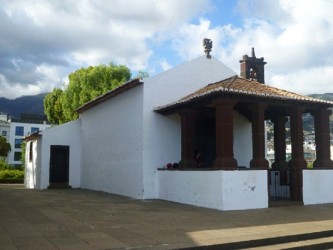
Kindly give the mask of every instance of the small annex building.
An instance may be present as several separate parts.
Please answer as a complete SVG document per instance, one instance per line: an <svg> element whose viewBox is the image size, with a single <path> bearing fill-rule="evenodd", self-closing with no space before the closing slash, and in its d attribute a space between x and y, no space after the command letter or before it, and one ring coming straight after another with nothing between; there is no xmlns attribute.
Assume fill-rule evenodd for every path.
<svg viewBox="0 0 333 250"><path fill-rule="evenodd" d="M300 201L304 204L333 203L333 163L330 158L329 115L333 102L311 98L269 86L264 81L264 58L256 58L253 48L251 56L244 55L240 61L241 71L240 76L221 62L208 54L151 77L140 80L134 79L82 106L77 111L80 117L76 120L27 137L25 186L29 188L44 189L63 185L107 192L140 199L160 199L222 210L232 210L264 208L269 206L270 186L269 164L266 158L266 139L265 120L271 120L274 124L275 161L273 167L280 175L290 189L290 199ZM305 112L312 114L315 122L316 152L317 157L313 169L307 169L303 149L303 131L302 116ZM286 163L286 142L285 123L290 120L292 151L292 160ZM196 151L201 151L201 162L199 167L193 156ZM178 168L166 168L168 163L179 163Z"/></svg>

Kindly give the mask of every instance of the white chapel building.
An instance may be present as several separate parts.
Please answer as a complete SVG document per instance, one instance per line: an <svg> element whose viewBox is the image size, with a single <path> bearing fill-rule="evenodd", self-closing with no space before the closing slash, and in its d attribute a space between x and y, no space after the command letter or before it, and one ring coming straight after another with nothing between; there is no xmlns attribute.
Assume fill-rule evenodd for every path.
<svg viewBox="0 0 333 250"><path fill-rule="evenodd" d="M134 79L82 106L76 111L80 114L77 120L34 134L27 137L25 179L26 188L45 189L51 187L67 186L102 191L140 199L160 199L222 210L231 210L265 208L269 206L269 193L268 162L265 158L265 120L270 119L275 121L276 147L283 149L276 152L275 167L282 173L290 172L290 199L301 201L305 204L328 203L333 201L333 167L326 139L329 112L326 108L333 107L333 102L311 98L271 87L264 83L264 58L256 58L253 50L251 56L244 55L241 61L241 76L209 54L205 55L149 78ZM301 117L302 113L310 113L314 115L316 126L317 160L314 170L307 170L302 149L303 144ZM286 117L290 117L292 136L292 159L288 164L283 150L284 126ZM200 166L194 157L195 151L200 151L202 156ZM323 181L315 182L319 178Z"/></svg>

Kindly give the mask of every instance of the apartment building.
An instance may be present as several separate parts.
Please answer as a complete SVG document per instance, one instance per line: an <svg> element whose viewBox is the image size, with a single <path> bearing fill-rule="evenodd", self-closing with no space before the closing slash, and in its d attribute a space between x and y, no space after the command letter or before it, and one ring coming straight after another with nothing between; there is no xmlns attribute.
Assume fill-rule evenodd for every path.
<svg viewBox="0 0 333 250"><path fill-rule="evenodd" d="M30 114L22 113L20 118L11 118L6 115L0 115L0 135L6 138L7 142L11 143L11 151L8 156L7 159L8 164L16 166L20 166L22 164L21 159L22 152L21 145L23 141L24 137L25 137L36 132L45 130L46 128L50 127L45 116L43 115Z"/></svg>
<svg viewBox="0 0 333 250"><path fill-rule="evenodd" d="M4 137L8 142L9 140L9 135L10 127L10 123L8 122L8 118L7 114L0 114L0 136Z"/></svg>

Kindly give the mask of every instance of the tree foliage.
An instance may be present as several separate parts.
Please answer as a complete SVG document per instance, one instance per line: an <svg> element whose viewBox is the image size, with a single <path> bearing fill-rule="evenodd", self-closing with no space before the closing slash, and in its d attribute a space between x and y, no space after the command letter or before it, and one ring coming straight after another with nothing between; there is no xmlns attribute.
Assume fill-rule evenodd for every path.
<svg viewBox="0 0 333 250"><path fill-rule="evenodd" d="M1 136L0 137L0 156L5 157L7 157L9 152L11 151L11 147L10 143L7 142L6 138L5 138Z"/></svg>
<svg viewBox="0 0 333 250"><path fill-rule="evenodd" d="M56 124L60 124L66 121L64 120L63 113L61 99L63 92L61 89L55 88L52 92L45 96L44 101L44 113L47 114L48 119L51 123Z"/></svg>
<svg viewBox="0 0 333 250"><path fill-rule="evenodd" d="M69 82L63 91L60 89L55 89L44 98L44 109L49 121L55 124L61 124L76 119L78 116L75 110L84 104L109 91L117 87L130 79L131 75L130 71L125 65L116 65L112 63L108 65L91 66L87 68L82 68L74 72L69 75Z"/></svg>
<svg viewBox="0 0 333 250"><path fill-rule="evenodd" d="M26 149L26 145L27 145L26 141L23 141L21 144L21 151L22 151L21 155L21 159L22 165L21 165L23 169L25 167L25 163Z"/></svg>

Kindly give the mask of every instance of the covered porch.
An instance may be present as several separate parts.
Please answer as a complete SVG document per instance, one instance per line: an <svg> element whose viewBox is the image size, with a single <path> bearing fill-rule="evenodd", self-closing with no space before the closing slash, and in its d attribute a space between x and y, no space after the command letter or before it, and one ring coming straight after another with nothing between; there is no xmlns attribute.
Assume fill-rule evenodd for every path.
<svg viewBox="0 0 333 250"><path fill-rule="evenodd" d="M178 171L160 171L160 196L165 199L192 204L210 197L203 205L209 207L214 203L213 208L228 210L268 207L270 177L268 174L269 164L266 158L266 139L265 120L271 120L274 125L274 138L275 160L272 168L279 171L281 177L290 172L290 196L291 200L303 202L305 204L326 203L333 202L333 195L329 194L328 180L324 183L314 180L318 175L331 176L333 181L333 163L330 157L330 143L329 116L331 112L327 109L333 106L333 102L311 98L271 87L257 82L235 76L207 86L173 103L154 109L163 115L179 114L181 122L181 157ZM305 112L314 116L315 126L316 158L313 169L308 171L303 148L303 127L302 116ZM290 162L286 162L286 130L285 123L290 118L290 128L292 153ZM245 162L238 150L240 146L252 151L249 161ZM235 145L235 137L239 137L239 133L243 134L250 133L242 142ZM194 158L194 153L199 151L202 155L202 164L198 165L198 161ZM235 122L235 116L241 116L246 122L241 126ZM322 193L320 202L313 193L314 189ZM250 130L246 131L245 123L248 123ZM168 183L178 188L173 190ZM238 149L237 158L234 154Z"/></svg>

